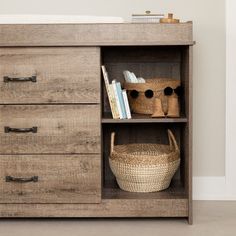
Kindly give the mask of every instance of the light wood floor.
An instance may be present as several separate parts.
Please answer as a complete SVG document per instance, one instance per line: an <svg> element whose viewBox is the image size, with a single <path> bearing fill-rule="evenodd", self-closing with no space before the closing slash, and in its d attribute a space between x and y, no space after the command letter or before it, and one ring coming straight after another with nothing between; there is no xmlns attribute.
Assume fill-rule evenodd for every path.
<svg viewBox="0 0 236 236"><path fill-rule="evenodd" d="M194 203L194 225L189 226L185 220L177 219L174 220L168 219L124 220L106 220L102 219L98 220L80 220L82 219L63 220L0 220L0 235L3 236L66 236L112 236L140 236L138 235L147 236L154 236L158 235L169 236L236 236L236 202L198 201Z"/></svg>

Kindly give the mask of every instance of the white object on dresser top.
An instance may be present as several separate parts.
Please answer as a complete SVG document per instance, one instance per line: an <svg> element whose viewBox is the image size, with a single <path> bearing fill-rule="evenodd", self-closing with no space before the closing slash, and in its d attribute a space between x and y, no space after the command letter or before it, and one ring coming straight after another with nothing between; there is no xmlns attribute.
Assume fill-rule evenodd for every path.
<svg viewBox="0 0 236 236"><path fill-rule="evenodd" d="M79 15L0 15L0 24L70 24L85 23L83 24L90 23L123 23L124 19L120 17L100 16Z"/></svg>

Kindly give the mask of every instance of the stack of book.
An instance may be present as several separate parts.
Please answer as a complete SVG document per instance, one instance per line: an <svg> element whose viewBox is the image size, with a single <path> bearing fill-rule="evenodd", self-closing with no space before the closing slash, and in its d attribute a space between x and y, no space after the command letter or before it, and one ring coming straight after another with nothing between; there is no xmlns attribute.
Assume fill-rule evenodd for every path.
<svg viewBox="0 0 236 236"><path fill-rule="evenodd" d="M160 19L164 18L164 14L152 14L150 13L152 12L148 11L147 10L145 14L132 14L132 22L135 23L159 23L160 21Z"/></svg>
<svg viewBox="0 0 236 236"><path fill-rule="evenodd" d="M130 108L129 104L126 90L122 90L121 85L121 83L116 81L117 80L112 80L112 82L110 85L107 71L104 65L103 64L102 69L103 75L106 89L111 110L113 118L114 119L131 119L131 115Z"/></svg>
<svg viewBox="0 0 236 236"><path fill-rule="evenodd" d="M127 70L126 70L124 71L123 72L124 78L127 84L128 83L145 83L145 79L140 77L138 79L134 73Z"/></svg>

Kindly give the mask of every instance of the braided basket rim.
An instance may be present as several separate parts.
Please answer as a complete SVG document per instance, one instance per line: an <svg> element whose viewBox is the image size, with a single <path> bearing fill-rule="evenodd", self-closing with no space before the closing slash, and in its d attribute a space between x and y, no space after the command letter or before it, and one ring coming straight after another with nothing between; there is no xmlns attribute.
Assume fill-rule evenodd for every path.
<svg viewBox="0 0 236 236"><path fill-rule="evenodd" d="M150 168L154 168L158 166L163 166L163 167L165 166L172 165L179 161L180 161L180 159L179 157L174 159L170 161L165 162L161 162L157 161L157 162L154 161L150 163L151 162L140 162L136 163L132 162L130 163L127 161L119 159L112 159L110 156L109 161L110 161L114 163L125 165L128 169L130 167L134 168L138 167L137 168L143 167L147 168L150 167Z"/></svg>
<svg viewBox="0 0 236 236"><path fill-rule="evenodd" d="M177 150L171 150L169 145L155 144L129 144L125 145L116 145L109 158L117 162L120 162L128 164L141 166L143 165L147 166L150 165L167 164L177 160L180 159L180 152ZM137 148L144 147L148 150L143 151L139 151L133 152L133 151L129 153L129 148L132 147L132 149ZM157 151L149 151L150 147L155 147ZM121 149L124 148L124 150Z"/></svg>

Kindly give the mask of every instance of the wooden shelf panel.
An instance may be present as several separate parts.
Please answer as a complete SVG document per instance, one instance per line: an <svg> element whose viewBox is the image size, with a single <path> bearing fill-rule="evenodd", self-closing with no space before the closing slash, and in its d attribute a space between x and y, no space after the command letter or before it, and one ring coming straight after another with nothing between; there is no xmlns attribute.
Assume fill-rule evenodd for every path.
<svg viewBox="0 0 236 236"><path fill-rule="evenodd" d="M98 217L116 217L114 218L123 217L136 217L134 218L141 217L188 217L188 199L103 199L100 204L0 204L0 217L12 218L31 217L35 218L36 217L93 217L93 218Z"/></svg>
<svg viewBox="0 0 236 236"><path fill-rule="evenodd" d="M188 121L188 119L186 117L182 116L179 118L151 118L150 115L132 114L132 119L113 119L110 113L106 113L103 115L102 122L102 123L106 124L107 123L187 123Z"/></svg>
<svg viewBox="0 0 236 236"><path fill-rule="evenodd" d="M0 25L0 45L3 46L89 46L112 45L181 45L193 45L192 23L188 22L189 23L173 24L140 23L113 23L108 24L104 23L82 24L4 24Z"/></svg>
<svg viewBox="0 0 236 236"><path fill-rule="evenodd" d="M186 199L188 198L184 188L181 184L180 182L175 180L176 181L172 182L169 188L165 190L159 192L147 193L134 193L121 190L118 186L109 186L108 184L104 186L102 198L105 199Z"/></svg>

